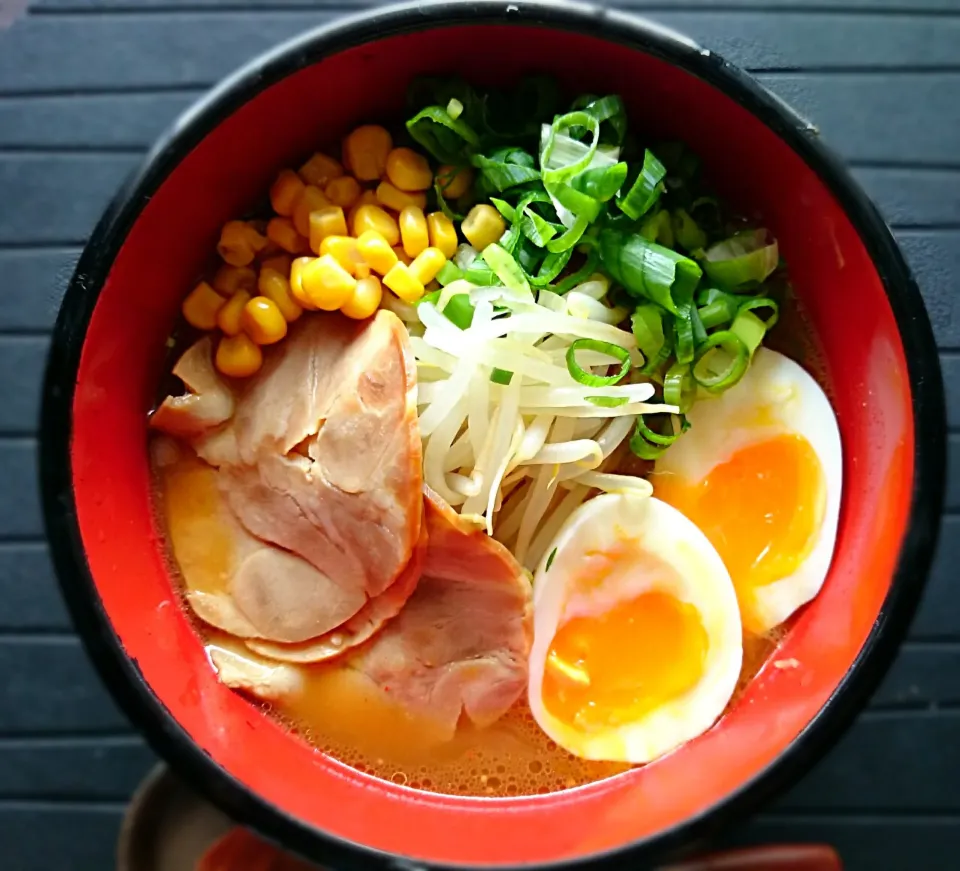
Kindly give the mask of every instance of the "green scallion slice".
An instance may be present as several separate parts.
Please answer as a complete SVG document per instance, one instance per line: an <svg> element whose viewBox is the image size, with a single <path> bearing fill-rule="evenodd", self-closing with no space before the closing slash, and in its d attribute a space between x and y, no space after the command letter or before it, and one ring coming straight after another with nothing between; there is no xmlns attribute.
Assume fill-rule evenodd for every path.
<svg viewBox="0 0 960 871"><path fill-rule="evenodd" d="M711 393L721 393L738 383L746 372L750 361L750 353L747 346L741 338L730 329L711 334L697 351L692 371L694 378L698 384Z"/></svg>
<svg viewBox="0 0 960 871"><path fill-rule="evenodd" d="M569 347L566 354L566 361L568 370L572 378L580 384L591 387L601 387L614 385L624 378L630 369L629 351L619 346L605 341L587 338L578 338ZM617 373L607 376L596 375L586 371L579 365L576 359L576 352L582 350L589 350L604 354L620 362L620 368Z"/></svg>
<svg viewBox="0 0 960 871"><path fill-rule="evenodd" d="M665 404L677 406L682 415L689 410L696 398L697 384L693 376L691 365L675 362L665 373L663 381L663 396Z"/></svg>
<svg viewBox="0 0 960 871"><path fill-rule="evenodd" d="M637 220L647 212L658 201L662 188L662 182L666 174L666 169L650 150L645 150L644 159L636 179L627 194L617 199L617 204L621 210L632 219Z"/></svg>

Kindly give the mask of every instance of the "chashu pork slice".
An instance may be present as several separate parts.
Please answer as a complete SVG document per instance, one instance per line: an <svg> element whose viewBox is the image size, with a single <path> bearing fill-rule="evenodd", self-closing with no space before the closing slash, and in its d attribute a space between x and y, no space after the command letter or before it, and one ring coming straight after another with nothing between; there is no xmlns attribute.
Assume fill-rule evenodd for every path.
<svg viewBox="0 0 960 871"><path fill-rule="evenodd" d="M154 463L165 509L170 544L183 579L185 598L196 615L212 627L271 650L289 650L288 656L274 655L275 659L305 662L328 660L366 641L401 609L418 582L426 549L426 527L410 561L398 578L384 593L367 601L355 616L334 631L324 634L317 629L325 621L330 598L340 593L329 578L300 557L258 539L243 528L228 507L218 484L218 471L172 442L153 442ZM304 655L299 646L309 639L310 655Z"/></svg>
<svg viewBox="0 0 960 871"><path fill-rule="evenodd" d="M213 432L232 417L235 406L233 393L214 368L212 339L205 337L194 344L181 356L172 371L183 382L188 391L184 395L167 397L150 417L150 426L174 436L193 439Z"/></svg>
<svg viewBox="0 0 960 871"><path fill-rule="evenodd" d="M243 394L229 428L236 436L236 462L220 463L220 485L234 514L250 534L302 558L330 580L323 618L316 616L314 637L335 630L395 583L410 562L420 536L422 517L422 457L416 405L416 372L406 329L394 314L381 310L372 320L359 324L336 314L304 319L304 326L293 331L280 361L268 369ZM328 352L331 345L339 350L332 358Z"/></svg>
<svg viewBox="0 0 960 871"><path fill-rule="evenodd" d="M447 735L452 737L462 712L479 727L490 725L505 713L523 693L526 686L529 652L532 638L530 582L511 552L476 525L461 517L429 490L424 504L428 538L427 553L420 582L402 611L366 646L358 650L349 663L415 715L428 717Z"/></svg>

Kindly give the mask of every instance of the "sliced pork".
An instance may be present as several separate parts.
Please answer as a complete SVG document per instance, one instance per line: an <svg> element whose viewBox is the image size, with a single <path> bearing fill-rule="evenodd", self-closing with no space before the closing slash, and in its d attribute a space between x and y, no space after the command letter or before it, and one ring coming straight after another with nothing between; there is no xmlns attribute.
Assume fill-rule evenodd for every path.
<svg viewBox="0 0 960 871"><path fill-rule="evenodd" d="M527 659L531 642L531 589L525 573L507 549L491 538L477 525L461 517L433 493L428 493L425 503L428 538L427 554L420 583L400 614L349 662L413 713L433 719L449 737L453 735L462 712L479 727L491 724L506 712L523 693L527 677Z"/></svg>
<svg viewBox="0 0 960 871"><path fill-rule="evenodd" d="M157 465L172 551L183 576L186 600L201 620L236 637L294 644L323 635L331 599L342 595L341 587L305 560L253 536L238 521L228 507L218 483L219 472L191 455L183 457L175 444L154 443L154 456L166 459ZM393 616L408 596L419 575L419 563L411 569L414 581L406 580L396 591L390 590L393 610L379 606L378 613L390 612L383 619ZM347 637L342 650L360 642Z"/></svg>
<svg viewBox="0 0 960 871"><path fill-rule="evenodd" d="M188 392L181 396L167 397L151 416L150 425L171 435L191 439L204 435L229 420L234 412L234 398L232 392L214 368L212 339L204 337L188 349L177 362L172 371L187 387Z"/></svg>
<svg viewBox="0 0 960 871"><path fill-rule="evenodd" d="M281 644L250 638L246 641L246 646L256 653L281 661L297 663L315 663L333 659L369 640L392 618L398 614L412 594L421 576L423 564L427 549L427 527L423 523L420 539L408 564L394 583L384 592L368 601L355 615L332 631L300 644Z"/></svg>
<svg viewBox="0 0 960 871"><path fill-rule="evenodd" d="M228 389L232 412L206 428L190 428L188 439L201 459L218 468L218 485L229 511L220 519L235 553L226 589L215 592L196 588L184 568L188 598L200 618L237 636L288 645L315 640L310 656L319 660L367 639L403 605L417 581L417 558L411 563L423 524L421 450L416 411L416 375L406 330L394 314L384 311L364 324L333 314L301 319L284 343L270 355L262 371L238 390L235 407ZM212 373L210 340L202 340L182 357L196 368L203 358ZM154 416L153 425L167 430L168 415ZM206 388L191 396L208 396L211 384L185 381ZM188 428L181 427L176 434L188 437Z"/></svg>
<svg viewBox="0 0 960 871"><path fill-rule="evenodd" d="M221 466L221 486L234 513L248 531L305 559L338 586L327 598L327 612L317 636L336 629L392 585L410 561L421 530L422 455L416 410L416 377L405 328L396 316L383 310L371 321L361 325L335 314L309 320L287 340L286 356L299 361L313 347L320 363L272 366L241 400L230 427L235 430L239 462ZM333 360L324 349L336 334L331 322L352 338ZM308 414L278 409L276 396L286 396L288 406L302 400L313 410ZM293 373L307 379L307 390L299 392ZM332 374L322 371L325 364L333 368Z"/></svg>

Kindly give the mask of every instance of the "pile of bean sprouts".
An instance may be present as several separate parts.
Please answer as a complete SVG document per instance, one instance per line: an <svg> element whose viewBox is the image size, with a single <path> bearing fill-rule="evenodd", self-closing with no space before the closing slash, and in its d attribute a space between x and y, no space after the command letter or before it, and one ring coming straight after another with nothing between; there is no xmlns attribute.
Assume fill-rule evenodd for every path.
<svg viewBox="0 0 960 871"><path fill-rule="evenodd" d="M464 516L474 516L531 571L568 516L595 491L650 494L653 488L646 479L605 471L608 460L631 434L637 414L676 412L676 407L650 402L655 388L648 380L629 379L613 386L589 387L575 380L567 365L567 351L576 339L591 339L625 348L634 367L643 362L632 332L619 328L627 313L607 303L608 280L597 274L562 297L546 289L534 296L499 287L478 287L461 280L449 284L433 302L423 301L414 308L394 299L387 305L406 322L417 364L419 421L424 448L424 481ZM451 298L466 293L473 308L472 323L463 330L442 314ZM606 374L612 362L608 354L578 349L575 360L585 373Z"/></svg>

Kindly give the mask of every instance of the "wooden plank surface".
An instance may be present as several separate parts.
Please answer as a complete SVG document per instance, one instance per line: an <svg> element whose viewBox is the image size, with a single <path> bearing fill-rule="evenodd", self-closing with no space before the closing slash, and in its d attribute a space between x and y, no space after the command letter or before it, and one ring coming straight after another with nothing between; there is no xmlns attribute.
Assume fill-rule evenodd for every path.
<svg viewBox="0 0 960 871"><path fill-rule="evenodd" d="M262 49L362 5L312 0L34 0L30 14L0 34L0 269L4 305L0 305L0 708L0 852L4 869L108 870L124 798L153 761L87 663L59 597L45 542L36 491L35 430L43 359L59 299L80 248L113 192L157 135L202 91ZM886 213L921 286L941 349L952 432L947 516L929 585L906 646L867 711L821 764L761 817L730 834L731 840L826 839L839 847L850 869L956 869L960 846L960 629L960 292L960 6L956 0L667 0L619 2L683 31L754 71L763 83L814 121Z"/></svg>

